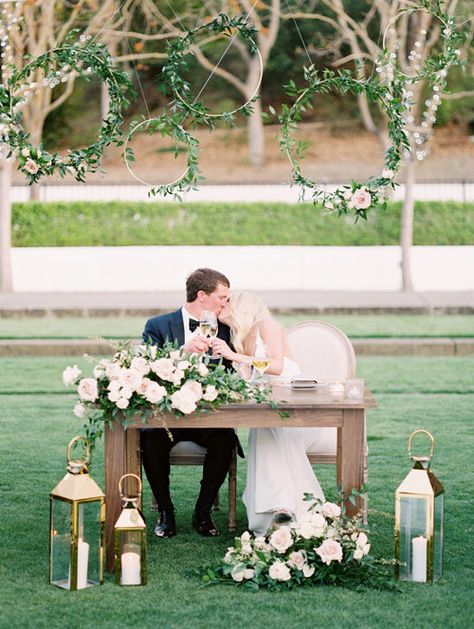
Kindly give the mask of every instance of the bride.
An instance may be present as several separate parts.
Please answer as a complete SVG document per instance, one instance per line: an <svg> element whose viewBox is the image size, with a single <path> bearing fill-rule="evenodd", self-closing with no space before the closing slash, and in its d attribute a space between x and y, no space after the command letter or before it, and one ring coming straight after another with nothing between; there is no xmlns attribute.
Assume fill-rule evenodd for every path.
<svg viewBox="0 0 474 629"><path fill-rule="evenodd" d="M249 528L256 535L264 535L270 527L296 520L307 510L309 503L303 500L304 493L308 492L324 500L323 492L305 453L319 437L322 429L286 427L282 428L252 428L249 432L247 482L243 497L247 512ZM219 315L219 320L230 327L233 350L221 339L212 339L213 355L221 356L238 365L241 370L250 369L254 357L265 356L271 359L266 373L272 381L284 380L289 381L292 376L300 373L299 367L291 358L284 330L272 317L265 303L256 295L246 292L232 293L229 301Z"/></svg>

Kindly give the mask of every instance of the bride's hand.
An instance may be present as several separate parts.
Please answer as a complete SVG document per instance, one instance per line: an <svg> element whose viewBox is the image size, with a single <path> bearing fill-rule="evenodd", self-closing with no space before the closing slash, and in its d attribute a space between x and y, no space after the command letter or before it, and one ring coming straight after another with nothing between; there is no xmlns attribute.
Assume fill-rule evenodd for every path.
<svg viewBox="0 0 474 629"><path fill-rule="evenodd" d="M210 341L210 345L212 349L212 356L220 358L220 357L231 360L234 353L232 351L225 341L218 338L214 338Z"/></svg>

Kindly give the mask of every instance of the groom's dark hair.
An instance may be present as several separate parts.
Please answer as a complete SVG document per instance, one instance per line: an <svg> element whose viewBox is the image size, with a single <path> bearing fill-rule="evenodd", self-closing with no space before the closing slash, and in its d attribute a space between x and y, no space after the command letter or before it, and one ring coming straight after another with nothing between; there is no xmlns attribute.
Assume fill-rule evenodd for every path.
<svg viewBox="0 0 474 629"><path fill-rule="evenodd" d="M218 284L222 284L230 288L230 283L227 277L218 271L208 268L199 268L193 272L187 277L186 284L186 288L187 302L189 303L196 300L198 291L203 290L206 294L210 294L216 290Z"/></svg>

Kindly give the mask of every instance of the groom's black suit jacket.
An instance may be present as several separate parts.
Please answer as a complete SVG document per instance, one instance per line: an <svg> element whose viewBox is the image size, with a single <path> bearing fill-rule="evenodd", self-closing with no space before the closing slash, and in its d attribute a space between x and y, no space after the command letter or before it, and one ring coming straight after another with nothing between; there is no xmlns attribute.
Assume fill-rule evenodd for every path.
<svg viewBox="0 0 474 629"><path fill-rule="evenodd" d="M145 343L151 343L161 347L167 342L177 341L179 348L185 343L185 333L181 308L174 312L162 315L155 316L147 321L143 335L143 339ZM230 328L226 325L218 321L218 332L217 337L230 344ZM240 442L236 436L238 452L242 458L244 455ZM223 362L227 368L232 368L231 362L224 359ZM210 362L218 362L216 359Z"/></svg>

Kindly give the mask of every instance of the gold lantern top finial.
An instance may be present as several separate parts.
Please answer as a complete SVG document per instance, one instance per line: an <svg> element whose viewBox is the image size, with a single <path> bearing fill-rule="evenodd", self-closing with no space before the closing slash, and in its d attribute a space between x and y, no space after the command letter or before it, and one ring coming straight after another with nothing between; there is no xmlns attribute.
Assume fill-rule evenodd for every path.
<svg viewBox="0 0 474 629"><path fill-rule="evenodd" d="M410 436L408 442L408 446L409 458L416 463L417 462L419 463L425 468L429 467L431 460L433 456L434 452L435 443L433 435L429 432L423 429L418 429L413 432ZM428 436L431 441L431 450L429 455L414 455L412 452L412 442L414 437L419 434L424 434Z"/></svg>
<svg viewBox="0 0 474 629"><path fill-rule="evenodd" d="M74 474L78 474L87 473L88 468L90 461L90 446L88 441L85 437L81 436L75 436L69 443L67 447L66 457L67 459L67 469L69 473ZM80 442L78 441L83 441L85 446L86 452L84 459L71 459L71 450L75 443Z"/></svg>
<svg viewBox="0 0 474 629"><path fill-rule="evenodd" d="M142 489L142 482L139 476L135 474L131 473L127 473L122 476L119 481L119 491L121 498L123 507L128 503L131 503L134 508L138 508L138 502L141 495ZM123 480L128 477L132 477L136 479L138 483L138 488L136 494L132 494L129 490L125 495L122 489Z"/></svg>

